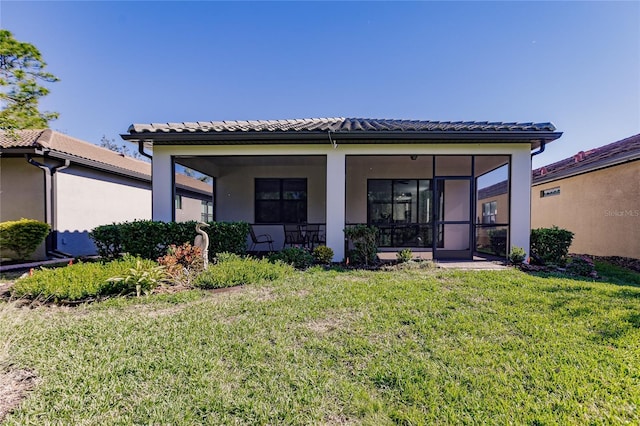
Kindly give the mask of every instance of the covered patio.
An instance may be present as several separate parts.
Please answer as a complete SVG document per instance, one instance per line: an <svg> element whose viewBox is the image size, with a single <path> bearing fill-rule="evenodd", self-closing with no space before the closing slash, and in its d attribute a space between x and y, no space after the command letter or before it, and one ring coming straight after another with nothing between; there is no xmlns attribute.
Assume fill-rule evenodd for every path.
<svg viewBox="0 0 640 426"><path fill-rule="evenodd" d="M418 252L429 252L434 259L473 259L474 252L495 250L496 230L501 230L499 247L506 251L512 246L529 248L531 153L561 136L550 123L493 123L350 119L322 119L132 125L123 139L139 142L140 151L153 150L153 219L166 221L175 220L173 172L178 164L213 177L215 192L213 203L214 219L220 221L244 221L251 224L256 235L269 234L276 250L288 245L325 244L333 249L335 262L344 260L347 249L343 230L350 225L365 224L379 228L379 250L392 252L407 247ZM498 215L489 206L478 206L478 191L504 179L508 187L507 211ZM299 240L292 241L293 226L297 227Z"/></svg>

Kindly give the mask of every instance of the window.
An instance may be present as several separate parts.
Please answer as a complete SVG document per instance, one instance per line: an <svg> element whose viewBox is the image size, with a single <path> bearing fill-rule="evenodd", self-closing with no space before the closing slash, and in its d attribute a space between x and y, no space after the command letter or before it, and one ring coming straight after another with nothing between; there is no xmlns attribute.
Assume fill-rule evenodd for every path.
<svg viewBox="0 0 640 426"><path fill-rule="evenodd" d="M307 220L307 180L302 178L276 179L278 178L255 178L255 223L305 223Z"/></svg>
<svg viewBox="0 0 640 426"><path fill-rule="evenodd" d="M429 247L431 243L431 228L430 224L432 213L432 197L431 180L405 179L368 179L368 224L375 226L379 229L378 245L382 247L399 247L403 246L422 247Z"/></svg>
<svg viewBox="0 0 640 426"><path fill-rule="evenodd" d="M202 200L201 203L201 221L206 222L210 222L214 220L213 213L213 203L212 201L208 201Z"/></svg>
<svg viewBox="0 0 640 426"><path fill-rule="evenodd" d="M497 209L497 201L490 201L492 202L482 203L482 224L492 224L496 223Z"/></svg>
<svg viewBox="0 0 640 426"><path fill-rule="evenodd" d="M553 187L555 188L551 188L540 191L540 197L542 198L555 195L559 195L560 193L560 187Z"/></svg>
<svg viewBox="0 0 640 426"><path fill-rule="evenodd" d="M175 195L175 208L176 210L180 210L183 208L182 197L181 195Z"/></svg>

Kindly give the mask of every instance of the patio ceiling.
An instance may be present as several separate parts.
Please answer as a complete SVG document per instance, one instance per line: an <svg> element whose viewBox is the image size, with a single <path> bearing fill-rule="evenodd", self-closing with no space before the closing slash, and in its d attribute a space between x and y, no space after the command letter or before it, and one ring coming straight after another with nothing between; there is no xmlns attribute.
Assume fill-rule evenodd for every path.
<svg viewBox="0 0 640 426"><path fill-rule="evenodd" d="M215 156L183 157L177 156L174 161L178 164L211 176L216 176L218 169L225 167L247 167L251 168L262 167L283 167L288 165L305 166L309 167L316 166L324 166L327 159L323 156ZM508 162L508 156L476 156L475 171L476 176L478 176L502 166ZM363 161L376 161L376 159L386 162L393 161L394 157L404 158L408 156L405 155L401 156L356 156ZM430 156L419 156L422 157L432 157Z"/></svg>

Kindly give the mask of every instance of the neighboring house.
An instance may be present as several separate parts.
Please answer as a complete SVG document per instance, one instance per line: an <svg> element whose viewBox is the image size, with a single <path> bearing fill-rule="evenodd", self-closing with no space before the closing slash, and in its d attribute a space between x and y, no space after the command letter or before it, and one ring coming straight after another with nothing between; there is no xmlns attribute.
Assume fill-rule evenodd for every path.
<svg viewBox="0 0 640 426"><path fill-rule="evenodd" d="M57 132L48 129L15 131L15 135L0 132L0 221L18 220L22 217L44 221L50 224L53 231L47 241L33 257L40 258L60 252L76 255L94 254L96 250L88 235L89 231L99 225L152 217L151 190L151 168L150 164ZM213 189L211 185L180 174L175 174L176 204L181 203L176 219L187 220L214 219L203 214L213 210Z"/></svg>
<svg viewBox="0 0 640 426"><path fill-rule="evenodd" d="M640 259L640 134L634 136L588 151L582 151L571 157L537 169L533 171L532 204L532 228L549 227L556 225L575 233L570 252L603 256L619 256Z"/></svg>
<svg viewBox="0 0 640 426"><path fill-rule="evenodd" d="M497 183L484 187L478 186L476 202L476 223L483 225L477 228L476 237L476 244L479 251L493 254L507 254L506 247L504 252L498 253L496 247L492 246L490 234L500 230L508 231L507 225L509 221L509 191L508 180L502 180Z"/></svg>
<svg viewBox="0 0 640 426"><path fill-rule="evenodd" d="M325 118L320 119L144 124L133 124L122 139L138 142L140 149L153 148L153 219L167 221L175 219L173 179L176 164L188 167L215 178L215 217L223 221L245 220L256 227L256 233L269 232L282 247L284 224L318 224L324 229L327 245L334 250L334 261L345 258L344 228L356 224L366 224L379 227L381 251L409 247L416 251L430 251L435 259L456 258L471 259L476 251L476 232L485 228L476 214L477 186L484 176L496 170L504 170L510 181L509 208L503 225L508 231L509 244L528 249L530 224L531 152L562 136L551 123L443 122L426 121Z"/></svg>

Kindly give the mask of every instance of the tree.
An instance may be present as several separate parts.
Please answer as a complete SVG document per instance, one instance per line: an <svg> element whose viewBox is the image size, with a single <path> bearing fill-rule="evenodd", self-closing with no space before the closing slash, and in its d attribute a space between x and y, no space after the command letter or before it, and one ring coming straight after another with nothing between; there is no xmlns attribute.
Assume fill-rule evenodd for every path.
<svg viewBox="0 0 640 426"><path fill-rule="evenodd" d="M0 115L0 129L9 130L37 128L47 128L50 120L58 118L58 113L52 112L40 112L38 108L39 99L49 93L49 89L38 83L44 82L51 83L60 80L54 75L44 71L46 64L42 59L40 51L34 46L28 43L17 41L9 30L0 29L0 102L1 106Z"/></svg>
<svg viewBox="0 0 640 426"><path fill-rule="evenodd" d="M130 151L128 147L123 145L116 143L115 139L110 139L103 135L100 141L100 146L108 149L112 151L117 152L123 155L131 157L138 159L142 159L139 153L135 151Z"/></svg>

